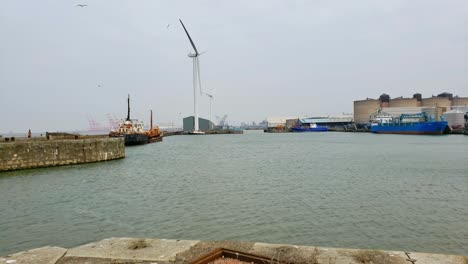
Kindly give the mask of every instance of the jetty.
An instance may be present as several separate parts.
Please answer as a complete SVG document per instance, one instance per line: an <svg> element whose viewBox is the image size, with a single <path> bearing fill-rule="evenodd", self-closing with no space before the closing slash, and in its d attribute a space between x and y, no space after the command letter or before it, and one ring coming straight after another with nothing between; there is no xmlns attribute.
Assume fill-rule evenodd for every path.
<svg viewBox="0 0 468 264"><path fill-rule="evenodd" d="M243 134L243 130L235 130L231 129L227 130L206 130L203 135L212 135L231 134ZM163 133L163 137L165 137L177 135L191 135L191 133L187 131L164 131Z"/></svg>
<svg viewBox="0 0 468 264"><path fill-rule="evenodd" d="M0 142L0 171L8 171L65 165L89 163L125 158L124 138L110 138L105 135L86 136L66 133L47 133L45 137L20 138L10 137L4 138Z"/></svg>

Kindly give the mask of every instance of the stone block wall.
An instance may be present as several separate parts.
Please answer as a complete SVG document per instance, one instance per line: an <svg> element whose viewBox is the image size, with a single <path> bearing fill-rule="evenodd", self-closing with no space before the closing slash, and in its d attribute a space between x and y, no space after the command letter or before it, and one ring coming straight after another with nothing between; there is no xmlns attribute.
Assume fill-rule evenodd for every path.
<svg viewBox="0 0 468 264"><path fill-rule="evenodd" d="M380 100L370 99L366 100L354 101L354 122L359 123L365 123L369 122L370 116L372 114L378 109L382 106Z"/></svg>
<svg viewBox="0 0 468 264"><path fill-rule="evenodd" d="M63 165L87 163L117 159L125 157L124 138L92 138L90 139L50 140L29 140L10 142L6 142L0 143L0 171L56 166Z"/></svg>
<svg viewBox="0 0 468 264"><path fill-rule="evenodd" d="M430 98L423 98L422 101L422 106L425 107L436 107L434 106L441 107L445 107L449 110L452 104L452 102L448 99L450 98L442 97L432 97Z"/></svg>
<svg viewBox="0 0 468 264"><path fill-rule="evenodd" d="M389 105L389 107L421 107L421 102L417 101L417 99L415 98L397 98L395 99L391 99Z"/></svg>
<svg viewBox="0 0 468 264"><path fill-rule="evenodd" d="M468 97L457 97L453 98L452 102L452 106L468 106Z"/></svg>

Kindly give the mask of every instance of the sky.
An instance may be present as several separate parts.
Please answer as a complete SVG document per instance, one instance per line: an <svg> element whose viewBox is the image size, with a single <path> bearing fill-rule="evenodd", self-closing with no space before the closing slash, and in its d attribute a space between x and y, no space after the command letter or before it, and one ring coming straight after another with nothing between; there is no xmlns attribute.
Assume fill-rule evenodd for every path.
<svg viewBox="0 0 468 264"><path fill-rule="evenodd" d="M193 114L192 61L187 55L192 49L178 19L183 20L199 51L207 50L200 58L202 87L207 91L217 90L212 106L213 117L227 114L229 123L260 121L270 116L336 115L353 112L353 101L386 93L393 97L410 97L417 92L426 97L447 91L459 96L468 96L468 0L369 0L343 1L241 0L237 1L75 0L0 0L0 111L2 123L0 132L51 131L82 130L88 128L90 119L107 125L107 114L125 119L127 94L131 95L132 117L149 123L149 111L154 110L154 123L180 125L183 117ZM209 97L199 98L199 113L201 117L209 118Z"/></svg>

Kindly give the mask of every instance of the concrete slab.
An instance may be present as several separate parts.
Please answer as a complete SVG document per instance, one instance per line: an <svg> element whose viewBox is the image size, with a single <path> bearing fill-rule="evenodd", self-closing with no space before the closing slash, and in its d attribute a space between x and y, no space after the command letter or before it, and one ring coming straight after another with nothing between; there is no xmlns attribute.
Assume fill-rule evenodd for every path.
<svg viewBox="0 0 468 264"><path fill-rule="evenodd" d="M195 240L175 240L153 239L127 238L110 238L97 242L88 244L74 248L68 250L64 258L78 257L85 258L96 258L111 259L132 260L155 261L174 261L176 254L187 250L191 247L199 242Z"/></svg>
<svg viewBox="0 0 468 264"><path fill-rule="evenodd" d="M157 262L153 261L135 260L110 259L106 258L93 258L71 257L63 257L55 264L172 264L172 262L159 261Z"/></svg>
<svg viewBox="0 0 468 264"><path fill-rule="evenodd" d="M419 253L414 252L416 253L410 253L411 260L412 259L414 259L418 261L415 263L434 264L468 264L468 257L466 256L445 255L441 254Z"/></svg>
<svg viewBox="0 0 468 264"><path fill-rule="evenodd" d="M281 261L285 263L304 264L411 264L404 252L395 251L331 248L303 246L232 241L167 240L161 239L119 238L110 238L97 242L77 247L69 250L57 247L45 247L22 252L0 258L0 264L21 264L25 263L46 264L76 264L80 263L95 264L172 264L185 263L221 247L237 251L250 253ZM410 258L416 260L416 264L468 264L468 256L463 256L410 252Z"/></svg>
<svg viewBox="0 0 468 264"><path fill-rule="evenodd" d="M400 251L369 250L363 249L354 249L332 248L301 246L275 244L255 243L249 253L260 255L289 263L314 263L353 264L372 263L403 264L411 264L407 256L404 252ZM419 263L430 264L468 264L468 257L462 256L422 253L410 253L410 257Z"/></svg>
<svg viewBox="0 0 468 264"><path fill-rule="evenodd" d="M330 248L307 246L302 246L282 244L277 244L255 243L250 252L249 253L263 256L288 263L295 263L299 264L304 263L308 263L341 264L351 264L360 263L353 257L357 250L342 249L336 248ZM411 264L398 261L388 262L388 264Z"/></svg>
<svg viewBox="0 0 468 264"><path fill-rule="evenodd" d="M4 257L0 257L0 264L27 264L31 263L38 264L55 264L67 251L67 249L58 247L42 247L44 248L39 248L21 252L10 255Z"/></svg>

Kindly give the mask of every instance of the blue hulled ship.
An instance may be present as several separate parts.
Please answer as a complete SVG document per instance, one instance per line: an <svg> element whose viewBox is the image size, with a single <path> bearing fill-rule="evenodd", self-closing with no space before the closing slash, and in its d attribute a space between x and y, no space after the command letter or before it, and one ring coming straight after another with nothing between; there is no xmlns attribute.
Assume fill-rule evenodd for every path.
<svg viewBox="0 0 468 264"><path fill-rule="evenodd" d="M308 126L299 126L291 127L291 130L294 132L324 132L328 131L328 127L324 126L319 126L316 124L311 124Z"/></svg>
<svg viewBox="0 0 468 264"><path fill-rule="evenodd" d="M370 131L374 133L385 134L404 134L427 135L442 135L447 127L449 122L443 120L441 121L427 120L429 119L423 112L418 114L402 114L399 119L395 121L387 118L381 119L376 122L371 123Z"/></svg>

